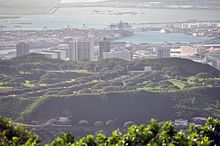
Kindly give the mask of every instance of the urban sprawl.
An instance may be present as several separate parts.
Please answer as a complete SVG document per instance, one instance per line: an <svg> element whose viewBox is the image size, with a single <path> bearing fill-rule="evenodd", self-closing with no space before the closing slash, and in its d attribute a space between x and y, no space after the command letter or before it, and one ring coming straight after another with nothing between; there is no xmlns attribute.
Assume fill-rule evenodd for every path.
<svg viewBox="0 0 220 146"><path fill-rule="evenodd" d="M220 35L220 22L216 21L211 22L191 20L192 21L173 23L141 23L141 24L118 22L120 23L110 24L106 29L100 29L88 28L84 26L81 28L73 28L69 26L65 28L56 30L52 30L45 28L41 30L5 30L2 28L0 32L0 57L3 59L8 59L13 57L25 55L33 52L43 54L48 57L58 59L76 61L96 61L109 58L117 58L129 61L140 58L159 58L178 57L190 59L197 62L208 64L220 70L220 43L219 39ZM205 36L210 38L209 40L201 42L184 42L171 43L167 42L159 43L144 43L135 44L115 41L115 40L127 37L132 36L134 32L141 32L148 31L158 31L161 33L182 33L196 37L201 36Z"/></svg>

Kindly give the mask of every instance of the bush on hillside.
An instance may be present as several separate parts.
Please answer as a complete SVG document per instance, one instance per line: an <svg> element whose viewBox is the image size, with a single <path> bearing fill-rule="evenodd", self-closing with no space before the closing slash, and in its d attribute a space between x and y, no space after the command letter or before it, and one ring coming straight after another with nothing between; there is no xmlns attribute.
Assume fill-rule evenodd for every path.
<svg viewBox="0 0 220 146"><path fill-rule="evenodd" d="M176 145L181 146L187 146L191 145L196 146L209 146L220 145L220 121L209 117L206 121L205 125L200 127L196 127L191 125L187 130L183 130L179 131L175 129L173 122L165 122L159 123L155 120L151 120L149 125L145 125L143 124L139 126L133 125L127 129L127 133L123 134L118 130L113 131L111 136L107 137L106 135L99 133L95 135L89 135L83 138L76 140L74 135L68 134L64 134L64 136L56 138L51 144L48 144L48 146L81 146L85 145L95 146L104 145L108 146L117 145L125 146L127 145L134 146L139 145L137 146L164 145L168 145L172 146ZM0 145L7 146L15 146L19 145L28 146L40 146L40 140L37 136L32 133L28 132L23 128L17 125L11 121L7 119L0 117ZM80 121L80 123L87 123L87 121Z"/></svg>
<svg viewBox="0 0 220 146"><path fill-rule="evenodd" d="M27 146L39 146L40 144L40 140L35 134L28 132L22 127L17 125L11 121L7 119L0 116L0 145L3 146L20 146L18 145Z"/></svg>

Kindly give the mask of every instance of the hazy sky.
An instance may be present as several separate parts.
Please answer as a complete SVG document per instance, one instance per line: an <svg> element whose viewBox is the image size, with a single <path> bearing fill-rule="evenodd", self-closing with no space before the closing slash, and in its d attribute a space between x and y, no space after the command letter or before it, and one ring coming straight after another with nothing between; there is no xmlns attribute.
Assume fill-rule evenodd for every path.
<svg viewBox="0 0 220 146"><path fill-rule="evenodd" d="M93 2L102 1L106 1L104 0L63 0L60 2Z"/></svg>

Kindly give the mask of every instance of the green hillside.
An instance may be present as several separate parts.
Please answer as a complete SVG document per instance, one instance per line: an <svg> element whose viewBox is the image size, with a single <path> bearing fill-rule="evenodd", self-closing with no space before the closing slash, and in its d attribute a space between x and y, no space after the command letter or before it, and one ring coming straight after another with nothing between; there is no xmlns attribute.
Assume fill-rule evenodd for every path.
<svg viewBox="0 0 220 146"><path fill-rule="evenodd" d="M10 60L0 60L0 95L0 114L14 119L18 121L29 122L36 121L40 123L45 122L50 119L61 117L66 117L70 118L72 123L77 123L82 120L87 120L93 122L99 120L104 121L116 119L120 124L128 121L142 122L154 117L160 121L178 118L189 118L195 116L209 116L220 117L219 102L220 84L219 71L208 65L198 63L185 59L176 58L158 59L136 60L129 62L118 59L110 59L97 62L74 62L51 59L39 54L30 54L30 55L14 58ZM143 71L146 66L151 67L150 71Z"/></svg>
<svg viewBox="0 0 220 146"><path fill-rule="evenodd" d="M204 116L206 117L211 116L219 118L220 114L219 108L220 106L219 102L220 98L219 95L220 87L216 88L211 88L195 89L187 91L180 91L169 93L155 93L143 91L132 92L110 93L103 94L99 95L83 95L59 96L53 95L39 101L41 103L31 108L26 109L22 116L27 116L26 119L29 119L43 122L53 118L65 116L70 118L73 123L77 123L82 120L87 120L91 123L100 120L104 121L113 120L117 119L120 123L123 123L130 120L139 123L141 123L152 118L162 121L170 119L183 118L187 119L192 118L198 116Z"/></svg>

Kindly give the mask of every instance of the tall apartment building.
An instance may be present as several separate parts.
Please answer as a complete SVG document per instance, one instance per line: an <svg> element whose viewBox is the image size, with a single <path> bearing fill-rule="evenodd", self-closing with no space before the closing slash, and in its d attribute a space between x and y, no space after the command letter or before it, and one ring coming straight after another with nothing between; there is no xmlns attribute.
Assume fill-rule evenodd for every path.
<svg viewBox="0 0 220 146"><path fill-rule="evenodd" d="M102 60L103 58L103 53L106 52L110 52L111 50L111 41L110 41L105 38L104 37L103 41L100 41L99 44L99 60Z"/></svg>
<svg viewBox="0 0 220 146"><path fill-rule="evenodd" d="M16 56L20 56L29 54L30 46L28 43L24 42L19 42L21 43L17 43L16 46Z"/></svg>
<svg viewBox="0 0 220 146"><path fill-rule="evenodd" d="M69 55L68 55L70 60L75 61L94 61L94 42L92 41L86 41L79 40L75 41L69 42Z"/></svg>
<svg viewBox="0 0 220 146"><path fill-rule="evenodd" d="M158 58L166 58L170 57L170 49L166 48L157 48L156 50L156 54Z"/></svg>

